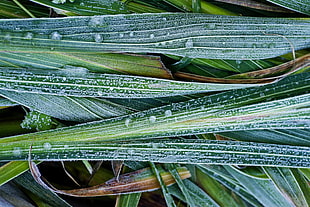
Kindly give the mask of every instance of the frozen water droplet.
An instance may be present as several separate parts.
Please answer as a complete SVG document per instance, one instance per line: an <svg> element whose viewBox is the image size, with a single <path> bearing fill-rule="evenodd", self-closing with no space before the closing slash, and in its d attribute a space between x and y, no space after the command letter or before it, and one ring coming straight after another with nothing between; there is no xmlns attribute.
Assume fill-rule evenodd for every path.
<svg viewBox="0 0 310 207"><path fill-rule="evenodd" d="M54 50L53 46L52 48L51 46L50 50Z"/></svg>
<svg viewBox="0 0 310 207"><path fill-rule="evenodd" d="M134 32L130 32L129 35L131 37L135 36L134 35Z"/></svg>
<svg viewBox="0 0 310 207"><path fill-rule="evenodd" d="M167 21L167 18L165 17L161 18L164 20L162 21Z"/></svg>
<svg viewBox="0 0 310 207"><path fill-rule="evenodd" d="M275 43L271 43L267 46L270 48L275 48L276 44Z"/></svg>
<svg viewBox="0 0 310 207"><path fill-rule="evenodd" d="M206 28L211 29L215 29L216 28L216 24L214 23L208 23L210 24L206 24Z"/></svg>
<svg viewBox="0 0 310 207"><path fill-rule="evenodd" d="M44 143L43 145L44 149L48 150L52 148L52 145L49 143Z"/></svg>
<svg viewBox="0 0 310 207"><path fill-rule="evenodd" d="M33 38L33 33L29 32L25 35L25 39L29 39L29 40Z"/></svg>
<svg viewBox="0 0 310 207"><path fill-rule="evenodd" d="M85 6L84 2L82 2L81 1L80 6Z"/></svg>
<svg viewBox="0 0 310 207"><path fill-rule="evenodd" d="M151 116L150 115L149 120L151 123L155 123L156 121L156 116Z"/></svg>
<svg viewBox="0 0 310 207"><path fill-rule="evenodd" d="M260 97L264 97L265 95L262 91L260 94Z"/></svg>
<svg viewBox="0 0 310 207"><path fill-rule="evenodd" d="M11 40L11 35L10 34L6 34L4 37L4 41L8 41L7 42Z"/></svg>
<svg viewBox="0 0 310 207"><path fill-rule="evenodd" d="M185 43L185 47L188 48L192 48L193 47L193 43L192 39L190 39Z"/></svg>
<svg viewBox="0 0 310 207"><path fill-rule="evenodd" d="M129 125L131 121L130 119L126 119L125 122L125 126L128 127L129 127Z"/></svg>
<svg viewBox="0 0 310 207"><path fill-rule="evenodd" d="M236 60L236 64L239 65L242 63L242 60Z"/></svg>
<svg viewBox="0 0 310 207"><path fill-rule="evenodd" d="M123 32L122 34L121 32L119 35L120 38L123 38L124 36Z"/></svg>
<svg viewBox="0 0 310 207"><path fill-rule="evenodd" d="M64 148L67 149L69 148L69 145L64 145Z"/></svg>
<svg viewBox="0 0 310 207"><path fill-rule="evenodd" d="M167 116L167 117L172 115L172 111L170 110L166 110L165 112L165 116Z"/></svg>
<svg viewBox="0 0 310 207"><path fill-rule="evenodd" d="M102 91L99 91L97 92L98 96L102 96L103 95Z"/></svg>
<svg viewBox="0 0 310 207"><path fill-rule="evenodd" d="M153 39L154 38L154 34L150 34L150 38Z"/></svg>
<svg viewBox="0 0 310 207"><path fill-rule="evenodd" d="M100 43L103 41L103 36L100 34L95 34L95 38L94 36L95 42Z"/></svg>
<svg viewBox="0 0 310 207"><path fill-rule="evenodd" d="M21 151L20 147L14 147L13 151L13 155L17 156L21 155Z"/></svg>
<svg viewBox="0 0 310 207"><path fill-rule="evenodd" d="M62 36L61 34L60 34L56 31L51 34L51 39L54 40L61 40Z"/></svg>

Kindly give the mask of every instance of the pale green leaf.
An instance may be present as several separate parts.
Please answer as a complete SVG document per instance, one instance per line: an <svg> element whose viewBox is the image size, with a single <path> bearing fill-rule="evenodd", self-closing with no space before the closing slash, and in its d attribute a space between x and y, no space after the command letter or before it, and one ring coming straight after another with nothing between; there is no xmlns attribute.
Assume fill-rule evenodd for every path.
<svg viewBox="0 0 310 207"><path fill-rule="evenodd" d="M28 93L43 94L63 96L88 97L121 98L147 98L173 96L226 90L256 86L260 86L257 84L226 84L206 83L188 82L154 78L134 76L125 75L109 74L90 73L87 69L78 67L73 67L69 69L57 70L29 69L19 68L0 68L0 90L12 91Z"/></svg>
<svg viewBox="0 0 310 207"><path fill-rule="evenodd" d="M117 201L115 207L137 207L139 203L141 195L141 193L132 193L130 194L120 195L117 199Z"/></svg>
<svg viewBox="0 0 310 207"><path fill-rule="evenodd" d="M273 3L274 3L278 5L286 8L295 11L305 14L310 15L310 1L308 0L266 0Z"/></svg>
<svg viewBox="0 0 310 207"><path fill-rule="evenodd" d="M298 174L294 174L291 169L287 168L265 167L264 168L264 169L266 173L274 183L275 185L283 195L286 198L287 202L294 206L302 207L303 206L308 206L307 200L306 200L305 196L309 196L304 194L295 176L295 175L298 176ZM306 183L305 186L308 188L307 191L303 191L309 193L309 186L308 187Z"/></svg>
<svg viewBox="0 0 310 207"><path fill-rule="evenodd" d="M274 18L241 17L208 15L204 14L160 13L158 14L143 14L113 15L85 17L28 19L14 20L0 20L0 41L0 51L27 51L36 52L59 51L91 52L106 51L143 53L147 52L169 54L194 58L227 59L261 59L273 57L288 53L293 49L297 50L310 47L310 25L309 20L297 20Z"/></svg>

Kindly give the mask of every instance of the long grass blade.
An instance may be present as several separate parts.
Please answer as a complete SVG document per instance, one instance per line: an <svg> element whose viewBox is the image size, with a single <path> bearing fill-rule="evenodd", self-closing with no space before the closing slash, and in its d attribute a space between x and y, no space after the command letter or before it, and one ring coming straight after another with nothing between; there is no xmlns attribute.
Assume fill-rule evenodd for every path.
<svg viewBox="0 0 310 207"><path fill-rule="evenodd" d="M270 2L271 2L288 9L299 12L305 14L310 15L310 1L308 0L266 0Z"/></svg>
<svg viewBox="0 0 310 207"><path fill-rule="evenodd" d="M254 84L226 84L206 83L186 82L135 76L108 74L90 73L87 69L75 67L68 70L58 70L50 71L39 69L25 69L21 68L17 69L13 68L0 68L0 89L10 91L23 92L39 94L43 94L63 96L88 97L121 98L147 98L173 96L216 91L220 91L255 86L259 86Z"/></svg>
<svg viewBox="0 0 310 207"><path fill-rule="evenodd" d="M45 51L57 51L92 52L105 51L143 53L147 52L169 54L194 58L229 59L261 59L275 57L292 51L309 47L310 24L308 20L294 20L275 18L266 18L219 16L202 14L160 13L158 14L137 14L104 16L39 19L0 20L0 41L0 51L29 51L34 52Z"/></svg>

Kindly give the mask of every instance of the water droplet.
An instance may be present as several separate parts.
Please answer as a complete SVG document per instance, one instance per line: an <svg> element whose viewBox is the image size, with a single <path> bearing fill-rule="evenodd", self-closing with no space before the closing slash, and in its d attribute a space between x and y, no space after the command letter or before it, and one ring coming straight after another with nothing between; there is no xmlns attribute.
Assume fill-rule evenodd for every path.
<svg viewBox="0 0 310 207"><path fill-rule="evenodd" d="M242 63L242 60L236 60L236 64L239 65Z"/></svg>
<svg viewBox="0 0 310 207"><path fill-rule="evenodd" d="M155 123L156 121L156 116L151 116L150 115L149 120L151 123Z"/></svg>
<svg viewBox="0 0 310 207"><path fill-rule="evenodd" d="M275 48L276 44L275 43L271 43L267 46L270 48Z"/></svg>
<svg viewBox="0 0 310 207"><path fill-rule="evenodd" d="M193 43L192 39L190 39L185 43L185 47L188 48L192 48L193 47Z"/></svg>
<svg viewBox="0 0 310 207"><path fill-rule="evenodd" d="M64 148L67 149L69 148L69 145L64 145Z"/></svg>
<svg viewBox="0 0 310 207"><path fill-rule="evenodd" d="M122 34L121 32L119 35L120 38L123 38L124 36L123 32Z"/></svg>
<svg viewBox="0 0 310 207"><path fill-rule="evenodd" d="M102 17L97 16L93 16L93 18L92 16L89 22L89 26L95 26L93 27L99 26L102 22Z"/></svg>
<svg viewBox="0 0 310 207"><path fill-rule="evenodd" d="M206 28L211 29L215 29L216 28L216 24L214 23L208 23L210 24L206 24Z"/></svg>
<svg viewBox="0 0 310 207"><path fill-rule="evenodd" d="M95 42L100 43L103 41L103 36L100 34L95 34L95 38L94 36Z"/></svg>
<svg viewBox="0 0 310 207"><path fill-rule="evenodd" d="M51 39L54 40L61 40L62 36L61 34L60 34L56 31L51 34Z"/></svg>
<svg viewBox="0 0 310 207"><path fill-rule="evenodd" d="M52 148L52 145L49 143L44 143L43 145L44 149L48 150Z"/></svg>
<svg viewBox="0 0 310 207"><path fill-rule="evenodd" d="M135 36L134 35L134 32L130 32L129 35L131 37Z"/></svg>
<svg viewBox="0 0 310 207"><path fill-rule="evenodd" d="M167 116L167 117L172 115L172 111L170 110L166 110L165 112L165 116Z"/></svg>
<svg viewBox="0 0 310 207"><path fill-rule="evenodd" d="M29 40L33 38L33 33L29 32L25 35L25 39L29 39Z"/></svg>
<svg viewBox="0 0 310 207"><path fill-rule="evenodd" d="M132 121L130 119L126 119L125 122L125 126L128 127L129 127L129 123Z"/></svg>
<svg viewBox="0 0 310 207"><path fill-rule="evenodd" d="M85 6L84 2L82 2L81 1L80 6Z"/></svg>
<svg viewBox="0 0 310 207"><path fill-rule="evenodd" d="M150 34L150 38L153 39L154 38L154 34Z"/></svg>
<svg viewBox="0 0 310 207"><path fill-rule="evenodd" d="M11 35L10 34L6 34L4 37L4 41L8 41L7 42L11 40Z"/></svg>
<svg viewBox="0 0 310 207"><path fill-rule="evenodd" d="M17 156L21 155L21 151L20 147L14 147L13 151L13 155Z"/></svg>
<svg viewBox="0 0 310 207"><path fill-rule="evenodd" d="M167 18L165 17L161 18L164 20L162 21L167 21Z"/></svg>
<svg viewBox="0 0 310 207"><path fill-rule="evenodd" d="M98 96L102 96L103 95L102 91L99 91L97 92Z"/></svg>

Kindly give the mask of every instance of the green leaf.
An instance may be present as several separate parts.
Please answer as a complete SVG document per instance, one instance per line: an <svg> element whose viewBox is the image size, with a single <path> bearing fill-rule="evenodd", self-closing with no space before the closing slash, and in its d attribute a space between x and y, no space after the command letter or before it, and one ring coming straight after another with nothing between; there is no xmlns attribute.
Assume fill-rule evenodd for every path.
<svg viewBox="0 0 310 207"><path fill-rule="evenodd" d="M11 91L0 90L0 94L13 101L34 110L48 115L62 120L71 121L84 122L91 121L118 116L124 115L129 113L132 111L126 107L116 103L110 101L105 99L93 98L76 97L62 96L57 96L42 94L22 93Z"/></svg>
<svg viewBox="0 0 310 207"><path fill-rule="evenodd" d="M130 194L120 195L117 200L115 207L137 207L139 203L141 195L141 193L132 193Z"/></svg>
<svg viewBox="0 0 310 207"><path fill-rule="evenodd" d="M0 169L0 186L6 183L12 179L23 173L29 169L29 166L27 161L12 161L1 166Z"/></svg>
<svg viewBox="0 0 310 207"><path fill-rule="evenodd" d="M224 166L224 167L238 182L260 202L264 206L285 207L291 207L291 206L278 190L270 180L255 179L241 174L233 168L229 166Z"/></svg>
<svg viewBox="0 0 310 207"><path fill-rule="evenodd" d="M113 14L128 13L128 11L125 6L125 4L120 1L116 0L86 0L88 1L83 0L63 1L66 2L62 4L60 3L53 3L56 2L60 2L56 0L31 0L31 1L51 8L55 9L58 13L63 14L70 16L81 15L94 15Z"/></svg>
<svg viewBox="0 0 310 207"><path fill-rule="evenodd" d="M7 107L19 105L15 102L11 101L8 99L0 97L0 108L3 107Z"/></svg>
<svg viewBox="0 0 310 207"><path fill-rule="evenodd" d="M0 41L0 51L23 51L40 52L55 51L62 52L66 51L83 52L90 52L105 51L142 53L147 52L169 54L194 58L227 59L261 59L274 57L291 52L293 46L297 50L309 47L310 24L308 20L297 20L274 18L241 17L208 15L204 14L161 13L157 14L137 14L104 16L38 19L4 20L0 20Z"/></svg>
<svg viewBox="0 0 310 207"><path fill-rule="evenodd" d="M195 204L193 207L195 206L198 207L219 207L219 205L204 191L197 185L191 181L187 179L185 180L183 180L183 182L188 191L188 192L193 199ZM173 186L169 186L168 189L169 193L175 196L185 202L186 202L186 200L184 196L177 186L175 185L171 185Z"/></svg>
<svg viewBox="0 0 310 207"><path fill-rule="evenodd" d="M160 184L161 189L167 205L169 207L176 207L176 205L171 195L168 190L166 185L161 175L160 170L162 168L158 169L157 170L157 166L154 163L150 162L150 164L151 168L157 179L159 184Z"/></svg>
<svg viewBox="0 0 310 207"><path fill-rule="evenodd" d="M173 139L169 140L158 140L153 140L108 143L89 141L85 142L57 141L59 142L48 140L33 142L29 141L5 143L1 143L2 147L0 150L0 160L6 161L17 160L27 160L30 146L32 146L31 156L35 160L80 160L84 159L95 160L105 160L146 161L168 163L207 164L236 165L263 165L270 166L310 168L310 160L309 156L310 152L309 147L267 144L261 143L226 141L187 139L183 140Z"/></svg>
<svg viewBox="0 0 310 207"><path fill-rule="evenodd" d="M295 175L292 170L288 168L264 167L264 169L267 174L274 183L275 185L283 195L286 199L288 203L289 203L293 206L310 206L307 202L306 198L309 194L305 195L304 193L308 192L308 194L310 189L309 187L305 180L302 182L306 182L302 185L306 187L306 189L301 190L299 183L297 182L302 180L295 177L296 176L302 177L297 172L299 171L295 170Z"/></svg>
<svg viewBox="0 0 310 207"><path fill-rule="evenodd" d="M278 5L286 8L295 11L305 14L310 15L310 1L308 0L266 0L273 3L274 3Z"/></svg>
<svg viewBox="0 0 310 207"><path fill-rule="evenodd" d="M87 97L123 98L144 98L161 97L191 94L206 92L220 91L253 86L260 86L257 84L225 84L207 83L187 82L153 78L133 76L124 75L108 74L91 73L85 68L74 67L69 69L57 70L49 71L51 70L15 68L0 68L0 90L14 91L18 92L64 96Z"/></svg>
<svg viewBox="0 0 310 207"><path fill-rule="evenodd" d="M85 53L87 54L79 53L59 53L55 52L41 53L28 52L26 56L24 53L16 53L4 52L0 54L0 67L16 67L29 68L52 69L68 69L76 67L83 67L88 69L93 72L124 74L129 74L154 77L171 79L171 74L164 66L159 57L155 56L111 53Z"/></svg>
<svg viewBox="0 0 310 207"><path fill-rule="evenodd" d="M235 131L219 133L221 135L228 138L235 139L241 141L248 141L261 142L270 143L287 144L291 145L310 146L310 130L308 129L293 129L295 130L289 129L290 130L284 129L263 129L265 130L239 131Z"/></svg>

